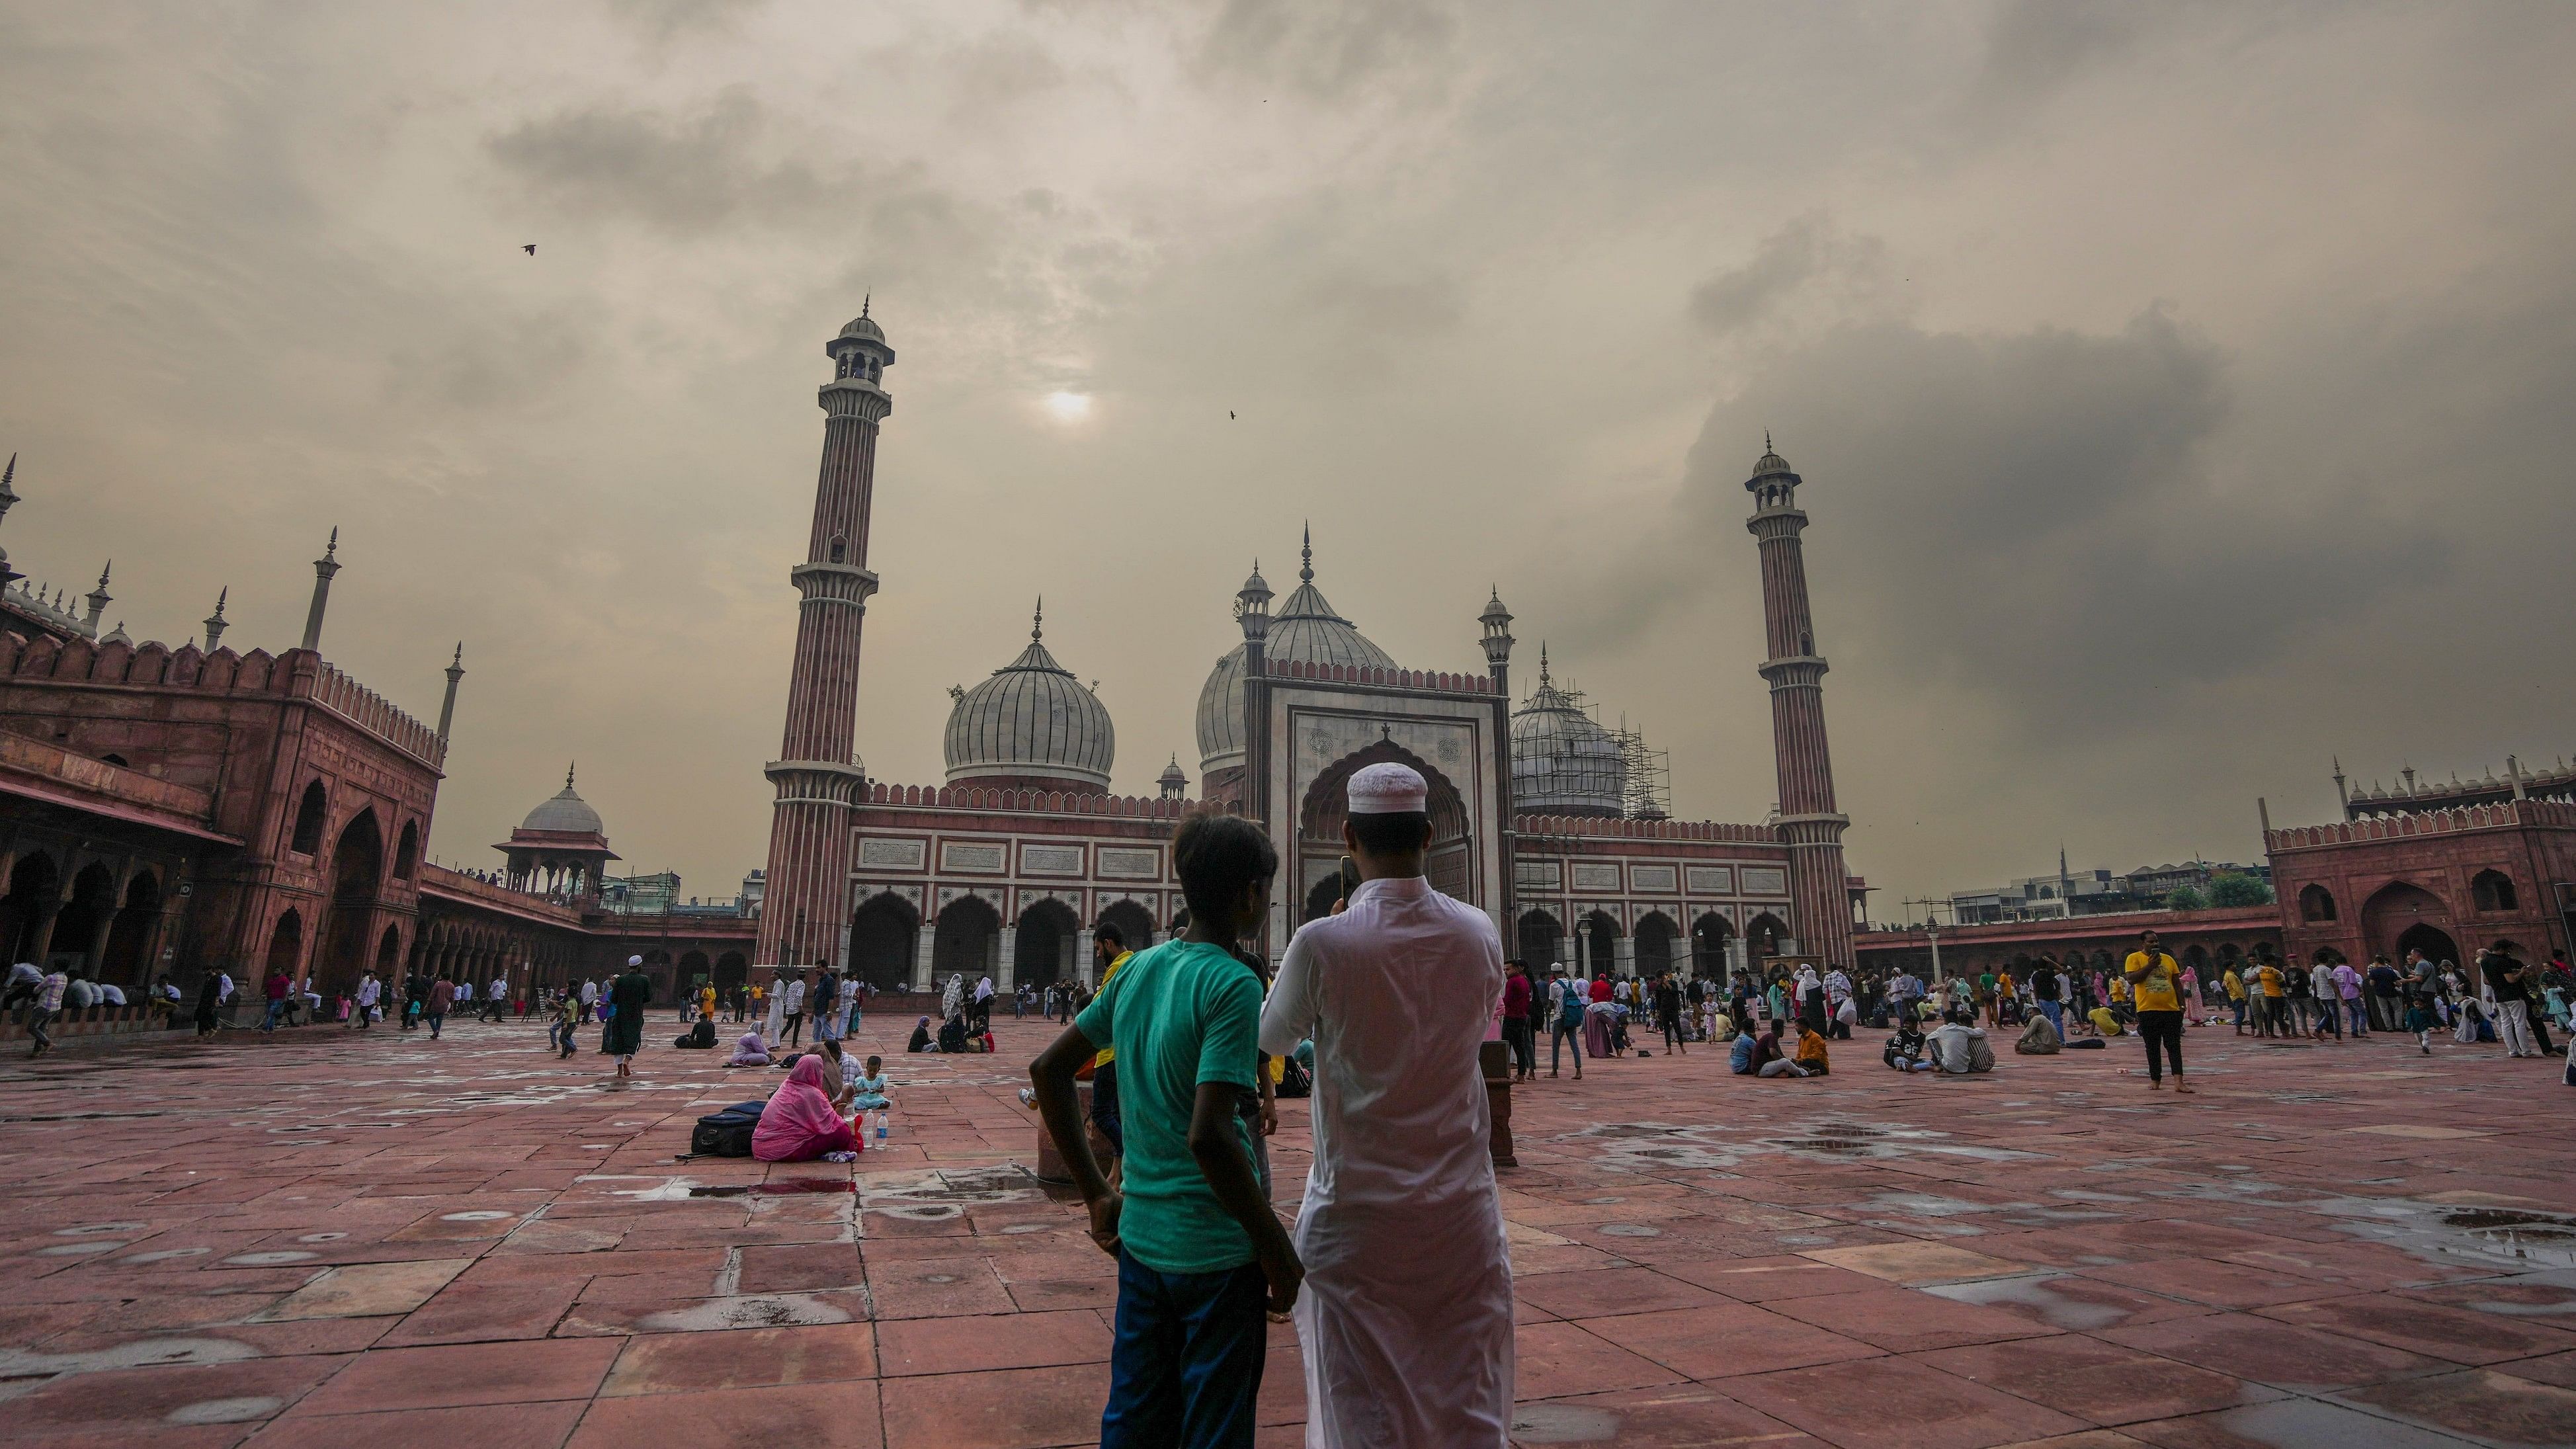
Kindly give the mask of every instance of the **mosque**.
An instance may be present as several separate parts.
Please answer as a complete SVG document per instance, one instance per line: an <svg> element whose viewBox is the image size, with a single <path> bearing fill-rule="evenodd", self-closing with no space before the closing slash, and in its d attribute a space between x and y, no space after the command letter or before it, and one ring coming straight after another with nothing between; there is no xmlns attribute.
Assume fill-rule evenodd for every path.
<svg viewBox="0 0 2576 1449"><path fill-rule="evenodd" d="M1187 922L1166 846L1184 811L1220 807L1264 824L1284 861L1263 948L1276 957L1297 925L1332 907L1347 777L1370 762L1402 761L1429 780L1436 841L1428 869L1438 889L1485 909L1526 960L1590 970L1715 972L1765 956L1800 955L1845 964L1866 883L1845 873L1821 708L1821 674L1805 589L1797 474L1767 444L1747 483L1762 576L1781 801L1761 824L1676 820L1665 814L1636 742L1602 726L1541 658L1535 687L1514 697L1512 616L1497 593L1461 616L1461 656L1472 623L1480 664L1447 669L1403 665L1324 596L1308 537L1293 590L1280 599L1256 568L1227 602L1242 639L1213 663L1196 703L1196 779L1174 758L1150 798L1110 793L1117 735L1107 705L1048 649L1040 615L1023 648L982 682L952 690L939 783L874 780L855 761L860 619L879 582L865 560L877 441L893 402L882 383L895 355L879 323L863 313L825 345L835 376L819 390L826 434L807 556L790 571L803 597L781 757L766 768L778 795L756 964L842 962L883 990L921 990L957 971L1006 986L1089 979L1093 931L1108 924L1132 947L1161 939Z"/></svg>

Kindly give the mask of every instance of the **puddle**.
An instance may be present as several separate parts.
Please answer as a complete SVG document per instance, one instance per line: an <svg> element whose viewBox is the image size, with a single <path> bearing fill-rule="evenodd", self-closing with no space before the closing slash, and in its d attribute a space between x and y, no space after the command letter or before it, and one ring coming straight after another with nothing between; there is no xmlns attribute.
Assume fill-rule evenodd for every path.
<svg viewBox="0 0 2576 1449"><path fill-rule="evenodd" d="M693 1198L765 1197L835 1193L848 1194L857 1191L855 1183L847 1180L822 1178L799 1178L756 1184L728 1184L693 1186L686 1189L686 1196Z"/></svg>
<svg viewBox="0 0 2576 1449"><path fill-rule="evenodd" d="M1601 1225L1598 1230L1601 1234L1614 1237L1653 1238L1662 1236L1662 1230L1649 1224L1629 1222L1614 1222Z"/></svg>
<svg viewBox="0 0 2576 1449"><path fill-rule="evenodd" d="M151 1367L224 1364L259 1357L258 1350L247 1344L215 1337L178 1337L138 1340L103 1349L75 1353L53 1354L0 1349L0 1380L17 1379Z"/></svg>
<svg viewBox="0 0 2576 1449"><path fill-rule="evenodd" d="M2244 1440L2278 1449L2347 1449L2354 1445L2367 1445L2374 1449L2460 1449L2463 1440L2313 1399L2293 1398L2270 1403L2241 1407L2213 1416L2220 1427Z"/></svg>
<svg viewBox="0 0 2576 1449"><path fill-rule="evenodd" d="M1536 1403L1516 1407L1509 1428L1510 1439L1517 1444L1569 1444L1610 1442L1617 1436L1621 1418L1609 1410L1583 1405Z"/></svg>
<svg viewBox="0 0 2576 1449"><path fill-rule="evenodd" d="M711 1299L687 1309L658 1312L644 1316L637 1325L645 1330L681 1332L840 1324L852 1321L849 1312L831 1303L804 1295L761 1295Z"/></svg>
<svg viewBox="0 0 2576 1449"><path fill-rule="evenodd" d="M502 1220L515 1216L514 1214L499 1210L469 1210L442 1215L440 1220L448 1222L478 1222Z"/></svg>
<svg viewBox="0 0 2576 1449"><path fill-rule="evenodd" d="M139 1222L112 1222L74 1226L55 1230L54 1236L74 1237L108 1233L136 1232L144 1229L146 1224Z"/></svg>
<svg viewBox="0 0 2576 1449"><path fill-rule="evenodd" d="M2461 1263L2507 1271L2576 1268L2576 1217L2542 1211L2440 1206L2399 1198L2380 1199L2334 1197L2301 1205L2331 1217L2340 1231L2371 1241L2388 1243L2429 1262Z"/></svg>
<svg viewBox="0 0 2576 1449"><path fill-rule="evenodd" d="M231 1424L266 1419L277 1413L284 1405L284 1401L275 1397L255 1396L198 1401L175 1408L165 1416L166 1422L183 1425Z"/></svg>
<svg viewBox="0 0 2576 1449"><path fill-rule="evenodd" d="M1925 1286L1917 1290L1961 1303L1983 1306L2017 1305L2035 1310L2042 1320L2057 1328L2083 1332L2117 1325L2129 1318L2133 1310L2113 1304L2091 1301L2056 1290L2055 1284L2083 1284L2090 1281L2058 1275L2012 1277Z"/></svg>
<svg viewBox="0 0 2576 1449"><path fill-rule="evenodd" d="M281 1266L314 1259L319 1254L298 1250L271 1250L233 1255L223 1260L227 1265L250 1267Z"/></svg>

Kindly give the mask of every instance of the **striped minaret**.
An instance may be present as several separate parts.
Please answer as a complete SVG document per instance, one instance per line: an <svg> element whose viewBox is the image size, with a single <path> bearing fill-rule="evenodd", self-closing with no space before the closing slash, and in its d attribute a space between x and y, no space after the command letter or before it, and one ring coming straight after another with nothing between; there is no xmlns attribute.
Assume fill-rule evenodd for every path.
<svg viewBox="0 0 2576 1449"><path fill-rule="evenodd" d="M1821 678L1828 666L1816 649L1800 537L1808 518L1794 500L1799 478L1772 448L1766 434L1766 450L1746 484L1757 505L1747 527L1758 540L1765 614L1767 658L1759 670L1771 688L1779 798L1778 832L1789 849L1793 928L1801 951L1847 969L1853 967L1852 920L1841 840L1849 819L1837 811L1821 698Z"/></svg>
<svg viewBox="0 0 2576 1449"><path fill-rule="evenodd" d="M836 374L817 394L827 422L806 559L790 571L801 605L780 759L764 767L776 795L755 966L839 964L847 921L853 808L864 778L853 754L861 630L866 601L878 588L878 577L865 567L878 425L892 409L881 377L895 354L864 308L826 347Z"/></svg>

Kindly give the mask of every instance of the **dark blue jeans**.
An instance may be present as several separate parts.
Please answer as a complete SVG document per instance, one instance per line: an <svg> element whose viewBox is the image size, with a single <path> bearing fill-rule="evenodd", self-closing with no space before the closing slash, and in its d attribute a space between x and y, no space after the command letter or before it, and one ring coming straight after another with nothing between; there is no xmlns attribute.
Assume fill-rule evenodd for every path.
<svg viewBox="0 0 2576 1449"><path fill-rule="evenodd" d="M1257 1265L1203 1274L1167 1274L1145 1265L1122 1249L1110 1389L1101 1424L1101 1449L1234 1449L1254 1443L1256 1403L1266 1354L1266 1280Z"/></svg>

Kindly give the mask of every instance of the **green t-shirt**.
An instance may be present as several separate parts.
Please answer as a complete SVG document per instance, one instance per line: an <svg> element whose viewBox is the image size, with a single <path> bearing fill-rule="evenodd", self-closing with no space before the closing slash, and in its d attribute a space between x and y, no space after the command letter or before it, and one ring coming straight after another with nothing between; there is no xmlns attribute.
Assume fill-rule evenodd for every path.
<svg viewBox="0 0 2576 1449"><path fill-rule="evenodd" d="M1134 955L1078 1016L1075 1024L1094 1045L1113 1045L1117 1053L1117 1093L1124 1145L1120 1237L1126 1249L1150 1268L1169 1273L1216 1273L1255 1260L1248 1235L1218 1202L1187 1143L1197 1085L1213 1082L1253 1092L1262 986L1251 970L1218 946L1177 939Z"/></svg>

